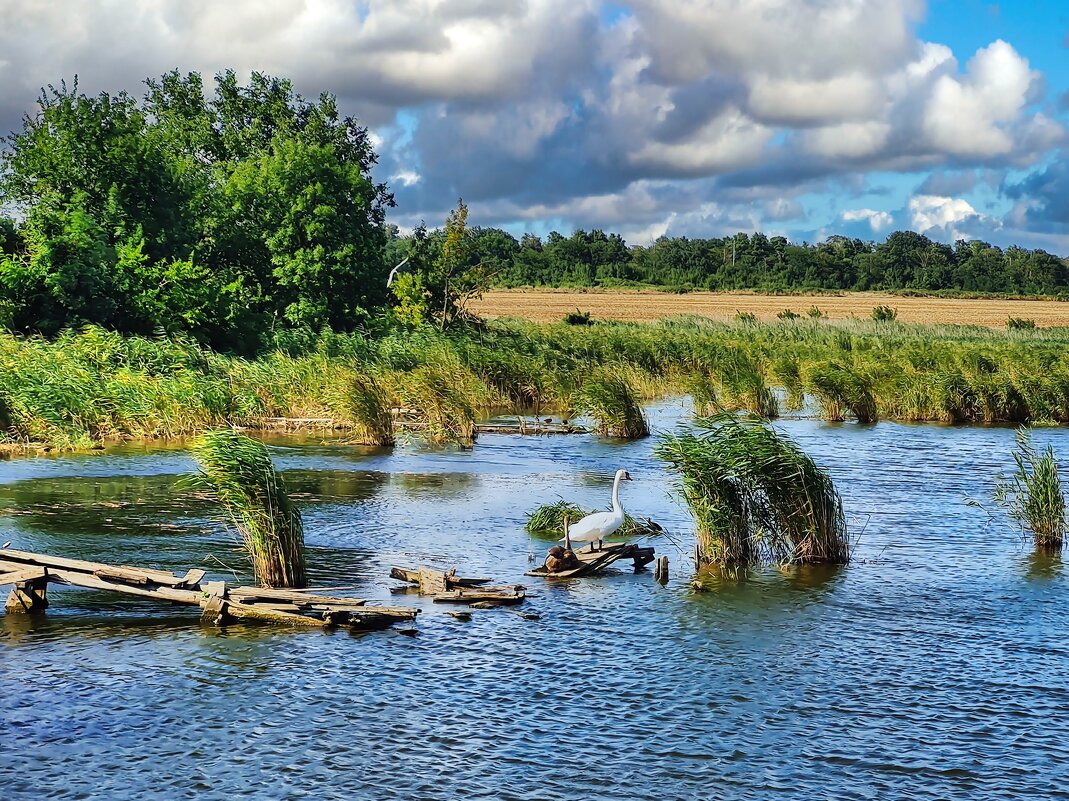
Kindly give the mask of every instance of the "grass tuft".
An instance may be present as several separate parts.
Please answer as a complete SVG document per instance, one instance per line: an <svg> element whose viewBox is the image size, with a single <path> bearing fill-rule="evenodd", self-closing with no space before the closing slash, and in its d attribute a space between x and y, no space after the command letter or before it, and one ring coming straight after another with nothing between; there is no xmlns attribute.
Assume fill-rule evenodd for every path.
<svg viewBox="0 0 1069 801"><path fill-rule="evenodd" d="M1026 530L1031 532L1035 545L1043 548L1058 549L1062 547L1066 530L1066 506L1063 488L1052 446L1048 445L1042 454L1034 449L1027 429L1019 429L1017 436L1017 449L1013 454L1015 468L1011 475L1000 480L995 486L994 501L1007 510L1008 514Z"/></svg>
<svg viewBox="0 0 1069 801"><path fill-rule="evenodd" d="M195 482L214 493L239 532L251 559L255 578L264 587L306 587L303 527L300 511L289 500L282 477L276 472L267 449L263 443L231 430L218 430L205 433L193 447L192 451L200 470Z"/></svg>

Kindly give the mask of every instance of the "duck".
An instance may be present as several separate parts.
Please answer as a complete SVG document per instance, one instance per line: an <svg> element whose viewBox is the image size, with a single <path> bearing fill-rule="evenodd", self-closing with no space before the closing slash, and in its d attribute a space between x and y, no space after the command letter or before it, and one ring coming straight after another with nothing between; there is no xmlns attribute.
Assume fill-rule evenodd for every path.
<svg viewBox="0 0 1069 801"><path fill-rule="evenodd" d="M625 513L620 501L619 494L621 481L633 481L630 473L624 469L618 469L615 475L612 493L612 511L597 512L586 516L568 527L566 537L560 541L581 542L590 542L593 551L596 542L599 550L602 545L603 539L617 531L623 525L625 518Z"/></svg>

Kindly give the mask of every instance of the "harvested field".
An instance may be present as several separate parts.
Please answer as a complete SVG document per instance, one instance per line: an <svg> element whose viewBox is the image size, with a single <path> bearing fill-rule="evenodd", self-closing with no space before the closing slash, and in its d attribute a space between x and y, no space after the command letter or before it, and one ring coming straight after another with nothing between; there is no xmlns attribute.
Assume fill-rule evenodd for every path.
<svg viewBox="0 0 1069 801"><path fill-rule="evenodd" d="M488 317L516 317L542 322L555 322L577 309L588 312L596 319L635 322L646 322L679 315L698 315L729 321L738 312L751 312L759 319L770 320L787 308L803 316L814 304L830 319L869 318L874 306L885 305L898 309L898 321L918 323L976 325L1005 329L1008 317L1031 319L1040 327L1069 326L1069 303L1050 300L1025 300L937 298L906 297L879 293L845 293L841 295L782 295L772 296L738 293L696 292L677 294L654 291L496 290L486 294L474 307L476 313Z"/></svg>

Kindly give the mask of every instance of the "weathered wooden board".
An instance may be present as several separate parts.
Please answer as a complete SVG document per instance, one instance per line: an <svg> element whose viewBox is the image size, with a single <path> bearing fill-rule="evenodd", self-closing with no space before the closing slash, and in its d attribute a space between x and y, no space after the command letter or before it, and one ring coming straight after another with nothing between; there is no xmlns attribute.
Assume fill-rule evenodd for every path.
<svg viewBox="0 0 1069 801"><path fill-rule="evenodd" d="M512 605L521 603L525 598L525 588L521 585L511 585L499 587L484 587L473 589L466 589L462 588L434 595L432 600L436 603L445 603L468 604L486 602L504 605Z"/></svg>
<svg viewBox="0 0 1069 801"><path fill-rule="evenodd" d="M475 587L488 584L494 579L482 577L464 577L456 575L456 570L454 569L444 574L446 578L447 589L466 587ZM390 577L416 585L420 585L420 571L397 567L391 567Z"/></svg>
<svg viewBox="0 0 1069 801"><path fill-rule="evenodd" d="M221 622L229 619L256 620L305 627L345 625L361 628L380 628L398 620L412 620L419 612L413 608L367 606L365 599L330 596L309 591L244 587L227 588L224 581L203 582L205 571L191 568L183 577L159 570L106 564L5 549L0 552L0 583L11 583L16 586L7 603L8 612L37 611L46 607L45 587L52 582L201 607L205 618L213 622Z"/></svg>
<svg viewBox="0 0 1069 801"><path fill-rule="evenodd" d="M47 569L42 567L29 567L6 573L0 572L0 585L11 584L19 584L33 580L45 578L47 574Z"/></svg>
<svg viewBox="0 0 1069 801"><path fill-rule="evenodd" d="M0 552L0 559L9 562L17 562L29 565L63 568L92 574L98 571L113 572L119 570L124 570L146 575L153 582L170 586L176 586L184 582L184 577L177 577L172 573L162 570L123 565L119 566L21 551L3 548Z"/></svg>

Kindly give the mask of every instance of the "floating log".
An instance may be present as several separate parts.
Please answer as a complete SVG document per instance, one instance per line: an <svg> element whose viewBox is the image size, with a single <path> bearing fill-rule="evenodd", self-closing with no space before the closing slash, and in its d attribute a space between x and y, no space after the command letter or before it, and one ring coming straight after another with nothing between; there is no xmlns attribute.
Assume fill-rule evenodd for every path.
<svg viewBox="0 0 1069 801"><path fill-rule="evenodd" d="M581 564L579 567L554 573L549 571L545 565L529 572L525 575L552 578L573 578L591 575L600 572L618 560L630 558L636 571L642 569L655 558L654 547L642 547L632 544L621 544L605 545L595 550L592 544L587 547L573 552Z"/></svg>
<svg viewBox="0 0 1069 801"><path fill-rule="evenodd" d="M426 594L460 588L471 588L488 584L493 580L489 578L477 578L457 576L455 568L448 572L438 571L422 567L415 570L398 567L392 567L390 573L391 577L411 584L420 586L423 593L424 580L428 581L428 587L439 587L439 581L445 582L443 590L433 589L427 590Z"/></svg>
<svg viewBox="0 0 1069 801"><path fill-rule="evenodd" d="M399 620L414 620L418 609L368 606L365 599L332 596L309 591L247 587L228 588L223 580L202 583L206 571L191 568L183 577L161 570L107 564L4 549L0 553L0 584L15 584L6 606L8 612L42 611L48 604L45 594L47 584L52 582L201 607L203 618L219 623L230 619L253 620L312 627L347 625L356 628L381 628Z"/></svg>

